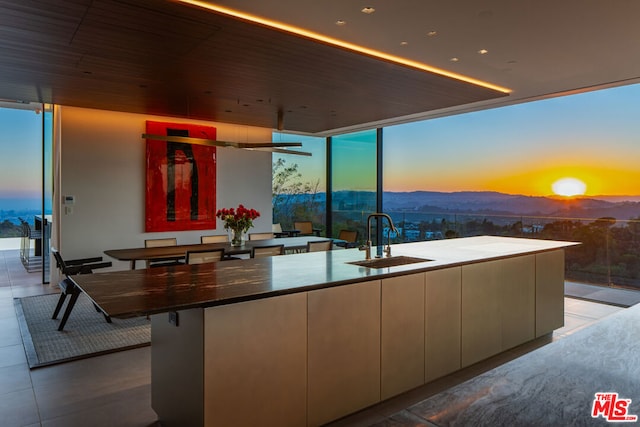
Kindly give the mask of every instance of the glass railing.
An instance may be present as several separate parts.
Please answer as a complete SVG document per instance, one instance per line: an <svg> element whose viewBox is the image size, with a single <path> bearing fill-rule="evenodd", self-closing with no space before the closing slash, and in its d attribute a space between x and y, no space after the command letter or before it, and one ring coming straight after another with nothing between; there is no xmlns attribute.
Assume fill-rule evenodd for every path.
<svg viewBox="0 0 640 427"><path fill-rule="evenodd" d="M399 231L398 235L392 235L392 243L399 243L487 235L580 242L581 245L567 249L565 260L566 280L602 286L640 290L640 219L620 220L606 217L600 218L574 218L542 216L490 215L468 214L444 214L440 212L386 211L392 218ZM334 220L332 233L321 234L337 236L340 229L358 230L358 241L361 245L366 240L367 230L366 220L368 215L374 211L373 206L364 203L359 209L333 209ZM324 211L310 218L314 223L314 227L321 227L324 222ZM383 238L386 242L389 230L384 223ZM371 235L376 236L374 221ZM283 218L283 224L288 222Z"/></svg>
<svg viewBox="0 0 640 427"><path fill-rule="evenodd" d="M573 218L538 216L451 214L404 211L392 211L388 212L401 233L392 240L397 243L483 235L490 235L580 242L581 245L566 249L566 279L583 283L640 290L640 219L618 220L609 217L597 218Z"/></svg>

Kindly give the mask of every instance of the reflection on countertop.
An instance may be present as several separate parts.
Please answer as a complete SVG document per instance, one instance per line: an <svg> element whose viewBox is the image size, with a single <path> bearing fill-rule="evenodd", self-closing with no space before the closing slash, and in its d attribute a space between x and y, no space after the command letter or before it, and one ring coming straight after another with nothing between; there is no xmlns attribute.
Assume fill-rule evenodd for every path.
<svg viewBox="0 0 640 427"><path fill-rule="evenodd" d="M338 250L297 254L256 259L224 261L216 263L113 272L74 276L73 279L93 301L111 316L124 318L185 309L226 304L383 278L526 254L556 250L578 244L570 242L485 236L393 245L394 257L407 257L422 258L426 261L379 268L363 267L349 263L363 260L363 254L356 249Z"/></svg>

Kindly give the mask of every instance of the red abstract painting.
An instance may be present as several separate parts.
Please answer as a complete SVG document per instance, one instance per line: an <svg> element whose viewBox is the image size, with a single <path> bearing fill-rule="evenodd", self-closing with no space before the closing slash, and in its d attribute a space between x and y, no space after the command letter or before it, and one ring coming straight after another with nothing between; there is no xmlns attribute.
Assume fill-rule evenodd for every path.
<svg viewBox="0 0 640 427"><path fill-rule="evenodd" d="M192 230L216 229L216 147L197 145L187 143L146 139L146 199L145 232ZM202 138L216 140L216 128L207 126L146 121L146 133L152 135Z"/></svg>

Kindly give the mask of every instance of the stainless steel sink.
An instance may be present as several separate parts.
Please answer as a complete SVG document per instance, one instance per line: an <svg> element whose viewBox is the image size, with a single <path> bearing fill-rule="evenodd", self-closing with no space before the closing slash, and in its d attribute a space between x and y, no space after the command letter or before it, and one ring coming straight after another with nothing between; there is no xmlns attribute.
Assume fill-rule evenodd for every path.
<svg viewBox="0 0 640 427"><path fill-rule="evenodd" d="M394 257L382 258L377 258L366 260L357 261L349 262L351 264L371 268L384 268L397 266L423 262L434 261L430 259L412 257L406 256L392 256Z"/></svg>

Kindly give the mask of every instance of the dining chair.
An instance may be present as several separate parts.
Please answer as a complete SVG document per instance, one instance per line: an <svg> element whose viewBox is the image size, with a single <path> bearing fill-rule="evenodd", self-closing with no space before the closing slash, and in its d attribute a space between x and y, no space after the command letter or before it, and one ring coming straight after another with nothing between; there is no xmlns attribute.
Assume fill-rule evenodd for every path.
<svg viewBox="0 0 640 427"><path fill-rule="evenodd" d="M180 265L184 264L183 259L185 258L182 256L178 257L167 257L157 258L151 259L146 261L146 268L163 266ZM173 237L173 238L145 239L145 248L161 247L172 246L177 246L177 238Z"/></svg>
<svg viewBox="0 0 640 427"><path fill-rule="evenodd" d="M199 264L216 262L221 261L224 257L224 248L218 249L198 250L186 251L186 264Z"/></svg>
<svg viewBox="0 0 640 427"><path fill-rule="evenodd" d="M59 284L61 292L51 319L56 319L68 295L70 298L60 323L58 327L58 331L62 331L81 292L81 291L68 276L79 274L92 274L94 269L104 268L113 266L111 262L103 262L103 257L96 257L80 259L64 260L58 250L52 247L51 252L56 262L57 267L62 275L65 277ZM102 313L105 319L108 323L112 323L111 318L99 309L94 302L94 306L97 312Z"/></svg>
<svg viewBox="0 0 640 427"><path fill-rule="evenodd" d="M206 236L201 236L201 242L202 244L215 243L225 243L229 242L229 238L228 235L204 235Z"/></svg>
<svg viewBox="0 0 640 427"><path fill-rule="evenodd" d="M37 254L38 242L42 242L42 232L33 228L30 224L21 218L20 219L22 226L22 233L21 250L20 254L22 262L26 270L31 272L42 268L42 256ZM34 248L31 248L31 241L34 241L35 245Z"/></svg>
<svg viewBox="0 0 640 427"><path fill-rule="evenodd" d="M145 242L145 247L149 248L152 247L160 247L173 246L177 246L177 238L173 237L174 238L166 238L150 239L146 239Z"/></svg>
<svg viewBox="0 0 640 427"><path fill-rule="evenodd" d="M318 234L313 230L313 225L311 221L295 221L294 224L294 229L298 231L300 236L301 235L311 235Z"/></svg>
<svg viewBox="0 0 640 427"><path fill-rule="evenodd" d="M280 244L280 245L256 246L252 248L251 258L256 258L267 257L271 256L284 255L284 245Z"/></svg>
<svg viewBox="0 0 640 427"><path fill-rule="evenodd" d="M280 223L274 223L276 224L272 224L272 232L276 238L285 237L290 237L291 235L289 231L283 231Z"/></svg>
<svg viewBox="0 0 640 427"><path fill-rule="evenodd" d="M249 233L249 240L264 240L276 238L273 232L261 232L259 233Z"/></svg>
<svg viewBox="0 0 640 427"><path fill-rule="evenodd" d="M205 236L201 236L201 244L218 243L229 243L229 235L207 235ZM224 260L236 260L242 258L234 257L228 254L223 255Z"/></svg>
<svg viewBox="0 0 640 427"><path fill-rule="evenodd" d="M333 244L332 240L323 240L321 241L311 241L307 242L307 245L306 252L310 252L327 251L332 249L332 244Z"/></svg>
<svg viewBox="0 0 640 427"><path fill-rule="evenodd" d="M343 230L345 229L339 231L338 239L342 241L335 242L336 246L347 248L353 248L357 247L357 238L358 234L357 230Z"/></svg>

